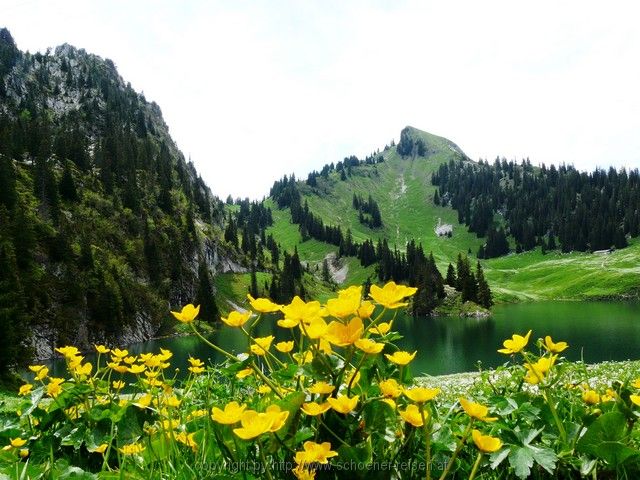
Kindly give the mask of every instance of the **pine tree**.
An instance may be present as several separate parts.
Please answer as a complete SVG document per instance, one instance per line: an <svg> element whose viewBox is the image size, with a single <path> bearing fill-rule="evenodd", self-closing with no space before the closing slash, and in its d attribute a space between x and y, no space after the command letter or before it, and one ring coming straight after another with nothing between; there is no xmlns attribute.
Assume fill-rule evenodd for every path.
<svg viewBox="0 0 640 480"><path fill-rule="evenodd" d="M9 157L0 154L0 205L4 205L7 209L11 210L15 204L17 199L16 186L16 176L13 164Z"/></svg>
<svg viewBox="0 0 640 480"><path fill-rule="evenodd" d="M201 260L199 265L198 274L198 288L195 301L197 305L200 305L200 311L199 318L211 323L217 321L219 312L214 298L211 280L208 268L206 262Z"/></svg>
<svg viewBox="0 0 640 480"><path fill-rule="evenodd" d="M457 280L455 270L452 264L450 262L447 269L446 280L446 284L450 286L455 288L457 284Z"/></svg>
<svg viewBox="0 0 640 480"><path fill-rule="evenodd" d="M258 285L257 281L256 270L254 266L252 266L251 271L251 282L249 290L249 293L252 297L257 298L260 296L258 289Z"/></svg>
<svg viewBox="0 0 640 480"><path fill-rule="evenodd" d="M60 196L64 199L71 202L77 202L79 198L69 163L67 162L65 165L62 177L59 184L59 188Z"/></svg>
<svg viewBox="0 0 640 480"><path fill-rule="evenodd" d="M328 283L331 281L331 276L329 267L328 262L327 258L323 259L322 268L322 280Z"/></svg>
<svg viewBox="0 0 640 480"><path fill-rule="evenodd" d="M493 304L492 293L488 284L484 276L483 270L481 265L478 260L476 267L477 293L477 303L485 308L490 308Z"/></svg>

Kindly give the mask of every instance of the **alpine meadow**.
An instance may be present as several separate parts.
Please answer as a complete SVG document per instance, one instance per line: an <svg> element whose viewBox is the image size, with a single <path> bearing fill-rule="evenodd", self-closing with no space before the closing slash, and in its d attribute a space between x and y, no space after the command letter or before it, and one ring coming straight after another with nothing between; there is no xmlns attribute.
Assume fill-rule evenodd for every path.
<svg viewBox="0 0 640 480"><path fill-rule="evenodd" d="M0 29L0 479L458 479L637 478L640 473L640 227L640 170L626 167L581 168L568 163L534 163L528 158L473 159L452 141L408 125L389 132L387 145L371 145L369 154L327 159L303 175L273 170L272 188L259 199L242 192L221 199L207 184L201 166L181 153L158 106L124 79L113 61L68 44L33 53L21 50L7 27ZM221 157L218 161L251 175L249 164ZM264 149L265 160L280 153Z"/></svg>

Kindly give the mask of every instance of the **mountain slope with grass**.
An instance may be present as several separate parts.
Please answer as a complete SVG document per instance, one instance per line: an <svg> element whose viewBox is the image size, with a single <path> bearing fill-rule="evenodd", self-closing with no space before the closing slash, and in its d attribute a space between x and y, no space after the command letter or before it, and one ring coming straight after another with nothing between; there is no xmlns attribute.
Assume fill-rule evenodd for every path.
<svg viewBox="0 0 640 480"><path fill-rule="evenodd" d="M451 207L451 202L441 198L432 178L443 165L453 162L464 165L477 166L453 142L408 126L402 131L400 144L388 146L357 163L347 158L335 165L328 165L319 172L312 172L306 181L295 181L302 203L326 225L340 226L345 236L348 229L354 241L386 239L391 247L403 251L410 240L423 245L425 252L432 252L443 276L450 261L454 264L459 253L466 254L475 262L480 247L486 245L487 239L469 231L469 226L459 222L461 214ZM596 253L586 252L567 252L538 248L522 253L515 253L516 243L511 235L506 239L513 252L505 256L481 261L496 301L528 301L550 299L614 298L637 295L640 288L640 273L636 266L640 258L640 247L636 239L630 239L628 248ZM298 248L302 260L309 262L313 269L318 270L324 258L334 258L340 250L337 246L311 238L307 240L292 219L288 208L278 209L273 197L265 201L273 210L274 225L268 230L288 249ZM376 281L376 265L364 268L355 257L343 257L338 266L346 266L343 284L362 283L368 278ZM379 208L383 225L374 229L354 205L354 197L365 200L371 197ZM504 226L505 219L497 213L492 220L496 226Z"/></svg>

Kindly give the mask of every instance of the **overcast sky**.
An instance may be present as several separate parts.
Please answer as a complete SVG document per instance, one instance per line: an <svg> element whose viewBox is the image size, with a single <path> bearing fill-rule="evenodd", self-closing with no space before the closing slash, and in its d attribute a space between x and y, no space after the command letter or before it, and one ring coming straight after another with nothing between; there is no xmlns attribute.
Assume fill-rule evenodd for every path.
<svg viewBox="0 0 640 480"><path fill-rule="evenodd" d="M572 163L583 170L608 165L640 167L640 9L635 2L597 2L387 1L284 1L40 0L0 0L0 24L9 28L21 50L40 51L66 42L113 60L124 79L160 105L173 137L218 196L263 197L275 179L291 171L300 176L353 153L361 157L395 139L406 124L449 138L473 158L529 158L535 163Z"/></svg>

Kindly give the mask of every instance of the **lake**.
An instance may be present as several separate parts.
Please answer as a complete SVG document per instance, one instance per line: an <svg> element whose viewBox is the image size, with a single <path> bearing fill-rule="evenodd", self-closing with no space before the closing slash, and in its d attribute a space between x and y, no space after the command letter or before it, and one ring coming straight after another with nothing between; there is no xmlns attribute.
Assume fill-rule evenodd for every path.
<svg viewBox="0 0 640 480"><path fill-rule="evenodd" d="M584 359L587 363L615 360L640 359L640 302L591 302L543 302L499 305L494 307L493 315L486 319L471 319L452 317L426 318L398 317L394 324L394 330L398 330L405 338L396 342L400 348L410 351L418 350L418 355L411 365L414 375L426 374L437 375L477 370L478 360L485 368L499 366L508 359L495 351L502 346L502 341L515 333L525 334L529 329L533 329L532 340L550 334L555 341L567 341L571 347L563 353L572 360ZM131 353L156 352L161 348L170 348L174 353L171 366L180 368L181 372L186 372L188 356L215 361L222 360L194 336L159 339L128 346ZM246 338L237 330L224 326L212 336L211 340L231 351L239 352L246 351ZM273 325L263 320L255 332L256 336L270 335ZM289 339L287 331L276 326L277 339ZM60 373L61 363L56 362L54 370Z"/></svg>

